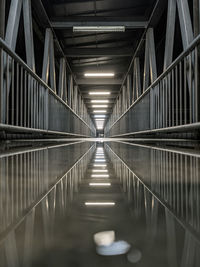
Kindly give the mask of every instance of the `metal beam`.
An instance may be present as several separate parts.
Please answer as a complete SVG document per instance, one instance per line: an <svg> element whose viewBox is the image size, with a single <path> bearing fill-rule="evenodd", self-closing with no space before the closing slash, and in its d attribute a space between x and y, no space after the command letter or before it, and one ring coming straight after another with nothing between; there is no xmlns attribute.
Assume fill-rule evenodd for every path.
<svg viewBox="0 0 200 267"><path fill-rule="evenodd" d="M70 4L79 3L84 3L84 4L88 2L94 2L94 0L66 0L56 3L54 3L55 8L57 6ZM96 0L96 2L99 1L104 1L102 0Z"/></svg>
<svg viewBox="0 0 200 267"><path fill-rule="evenodd" d="M188 2L188 0L177 0L177 4L179 16L180 22L181 31L183 44L184 50L187 49L187 48L193 40L194 38L192 24L189 7Z"/></svg>
<svg viewBox="0 0 200 267"><path fill-rule="evenodd" d="M10 7L8 19L6 31L5 40L8 45L11 49L15 51L15 50L17 39L19 25L20 17L22 6L22 0L12 0Z"/></svg>
<svg viewBox="0 0 200 267"><path fill-rule="evenodd" d="M165 71L170 64L172 63L173 57L174 38L175 29L176 17L176 0L169 0L168 2L168 6L167 25L166 34L165 49L164 62L164 66L163 70Z"/></svg>
<svg viewBox="0 0 200 267"><path fill-rule="evenodd" d="M60 61L59 75L59 79L58 94L61 98L63 98L65 87L64 80L65 82L66 68L66 63L64 58L61 58Z"/></svg>
<svg viewBox="0 0 200 267"><path fill-rule="evenodd" d="M42 78L48 85L49 75L50 77L50 85L52 89L56 92L56 88L55 71L55 67L54 48L54 44L53 35L51 29L47 28L46 30L45 39L44 52L43 65Z"/></svg>
<svg viewBox="0 0 200 267"><path fill-rule="evenodd" d="M97 57L101 56L124 57L133 56L134 50L130 48L125 47L123 48L78 48L66 49L65 51L65 55L68 57Z"/></svg>
<svg viewBox="0 0 200 267"><path fill-rule="evenodd" d="M34 46L33 35L32 16L31 4L31 0L23 0L23 8L24 26L25 37L26 53L27 63L30 68L35 72L35 61Z"/></svg>
<svg viewBox="0 0 200 267"><path fill-rule="evenodd" d="M77 84L80 85L110 85L121 84L122 82L122 80L120 79L94 79L90 78L92 79L77 79Z"/></svg>
<svg viewBox="0 0 200 267"><path fill-rule="evenodd" d="M74 26L125 26L126 28L135 29L142 28L146 28L148 23L147 21L140 21L134 20L136 21L131 20L127 21L126 17L99 17L91 16L85 17L87 16L79 17L81 16L77 17L73 17L70 21L65 18L60 18L60 21L51 21L51 24L53 28L58 29L64 29L71 28Z"/></svg>
<svg viewBox="0 0 200 267"><path fill-rule="evenodd" d="M4 40L5 26L5 0L1 0L0 3L0 38L3 38Z"/></svg>

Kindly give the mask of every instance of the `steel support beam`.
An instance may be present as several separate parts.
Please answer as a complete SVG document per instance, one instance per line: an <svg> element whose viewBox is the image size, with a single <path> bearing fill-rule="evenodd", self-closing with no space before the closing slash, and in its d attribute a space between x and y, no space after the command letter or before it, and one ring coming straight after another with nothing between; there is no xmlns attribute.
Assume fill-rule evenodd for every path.
<svg viewBox="0 0 200 267"><path fill-rule="evenodd" d="M59 77L59 82L58 93L59 97L61 97L65 102L66 96L66 82L65 84L66 80L66 65L65 58L61 58L60 61Z"/></svg>
<svg viewBox="0 0 200 267"><path fill-rule="evenodd" d="M24 23L25 39L26 53L27 63L30 68L35 72L35 60L34 49L33 34L32 19L31 0L23 0L23 11Z"/></svg>
<svg viewBox="0 0 200 267"><path fill-rule="evenodd" d="M193 17L194 33L194 37L196 37L199 35L200 31L200 0L193 0ZM196 117L195 120L198 121L199 121L200 117L200 109L198 104L200 101L200 92L199 88L200 80L200 72L199 65L200 64L196 63L195 67L198 74L197 76L196 74L195 84L195 88L198 88L197 93L196 91L195 110ZM200 46L198 46L195 50L195 62L198 62L199 62L200 58Z"/></svg>
<svg viewBox="0 0 200 267"><path fill-rule="evenodd" d="M47 84L50 76L50 85L53 90L56 91L56 87L55 70L55 63L54 52L54 48L53 35L51 29L47 28L49 29L46 29L45 41L44 52L43 65L42 78Z"/></svg>
<svg viewBox="0 0 200 267"><path fill-rule="evenodd" d="M141 77L140 64L140 60L137 56L134 61L133 72L133 101L134 101L140 96L142 92L141 87Z"/></svg>
<svg viewBox="0 0 200 267"><path fill-rule="evenodd" d="M193 0L193 17L194 33L195 38L200 32L200 16L199 12L200 8L200 1L198 0Z"/></svg>
<svg viewBox="0 0 200 267"><path fill-rule="evenodd" d="M99 57L103 56L116 57L124 57L133 56L134 50L129 48L123 47L125 48L73 48L75 49L71 48L67 49L64 51L66 56L69 57L73 58L74 57Z"/></svg>
<svg viewBox="0 0 200 267"><path fill-rule="evenodd" d="M4 39L5 29L5 0L1 0L0 3L0 38Z"/></svg>
<svg viewBox="0 0 200 267"><path fill-rule="evenodd" d="M176 0L169 0L168 3L168 9L167 22L166 39L165 46L164 65L164 72L168 66L172 63L173 57L174 38L175 27L176 17Z"/></svg>
<svg viewBox="0 0 200 267"><path fill-rule="evenodd" d="M194 38L192 26L192 24L189 7L188 4L188 0L177 0L178 11L180 22L181 31L183 44L184 50L188 47L193 40Z"/></svg>
<svg viewBox="0 0 200 267"><path fill-rule="evenodd" d="M73 86L73 78L71 74L70 74L68 78L68 104L71 108L72 104L72 100Z"/></svg>
<svg viewBox="0 0 200 267"><path fill-rule="evenodd" d="M157 72L156 59L155 48L155 44L154 37L153 28L149 28L146 35L146 41L145 54L144 73L143 91L145 91L149 85L149 79L150 77L150 82L153 83L157 77Z"/></svg>
<svg viewBox="0 0 200 267"><path fill-rule="evenodd" d="M24 0L12 0L10 7L10 8L7 25L5 39L6 42L11 49L15 51L17 38L19 25L20 17L22 6L22 1Z"/></svg>
<svg viewBox="0 0 200 267"><path fill-rule="evenodd" d="M127 28L135 29L142 28L146 28L148 23L148 21L140 21L134 20L136 21L130 20L129 22L126 18L122 17L107 17L83 16L79 16L75 17L72 17L70 21L65 18L60 18L60 21L51 21L52 27L56 29L62 29L73 28L73 26L123 26Z"/></svg>
<svg viewBox="0 0 200 267"><path fill-rule="evenodd" d="M4 50L0 49L0 123L3 123L4 121L5 110L4 110L3 106L5 102L4 103L5 97L5 93L3 89L3 51ZM0 38L4 39L5 31L5 0L1 0L0 3Z"/></svg>

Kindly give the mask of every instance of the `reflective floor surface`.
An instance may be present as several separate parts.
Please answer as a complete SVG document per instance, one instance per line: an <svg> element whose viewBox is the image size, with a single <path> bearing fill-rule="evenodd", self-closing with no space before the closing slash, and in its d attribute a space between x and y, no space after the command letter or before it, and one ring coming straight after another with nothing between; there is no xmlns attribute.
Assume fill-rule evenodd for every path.
<svg viewBox="0 0 200 267"><path fill-rule="evenodd" d="M190 147L181 147L137 144L117 142L96 143L80 141L76 143L70 142L66 144L27 144L5 146L0 152L0 266L4 267L25 266L59 266L82 267L115 266L196 267L200 267L200 224L199 195L200 185L199 181L200 153Z"/></svg>

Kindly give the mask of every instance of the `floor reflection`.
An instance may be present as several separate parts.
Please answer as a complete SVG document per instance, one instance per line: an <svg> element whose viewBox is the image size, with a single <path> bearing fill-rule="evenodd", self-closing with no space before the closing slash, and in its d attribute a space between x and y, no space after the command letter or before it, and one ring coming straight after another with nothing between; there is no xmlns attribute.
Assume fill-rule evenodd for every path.
<svg viewBox="0 0 200 267"><path fill-rule="evenodd" d="M199 212L199 157L161 149L154 149L109 142L109 146L100 144L96 148L87 142L59 147L47 148L19 153L12 156L3 156L0 160L1 215L0 242L0 267L33 266L49 267L54 266L96 266L135 266L142 267L146 266L179 267L198 267L200 263Z"/></svg>

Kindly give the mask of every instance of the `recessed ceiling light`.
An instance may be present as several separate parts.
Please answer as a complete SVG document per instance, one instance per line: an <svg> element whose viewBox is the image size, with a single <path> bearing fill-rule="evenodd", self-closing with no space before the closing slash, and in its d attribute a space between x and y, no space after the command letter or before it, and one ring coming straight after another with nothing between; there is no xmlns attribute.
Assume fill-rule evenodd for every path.
<svg viewBox="0 0 200 267"><path fill-rule="evenodd" d="M91 100L91 103L109 103L109 100Z"/></svg>
<svg viewBox="0 0 200 267"><path fill-rule="evenodd" d="M92 112L97 113L106 113L108 111L106 110L95 110Z"/></svg>
<svg viewBox="0 0 200 267"><path fill-rule="evenodd" d="M111 186L111 183L89 183L90 186Z"/></svg>
<svg viewBox="0 0 200 267"><path fill-rule="evenodd" d="M107 173L109 171L107 170L97 169L93 169L92 172L96 172Z"/></svg>
<svg viewBox="0 0 200 267"><path fill-rule="evenodd" d="M107 116L105 115L94 115L94 118L105 118Z"/></svg>
<svg viewBox="0 0 200 267"><path fill-rule="evenodd" d="M92 105L93 108L107 108L109 106L107 105Z"/></svg>
<svg viewBox="0 0 200 267"><path fill-rule="evenodd" d="M115 204L115 202L85 202L85 205L88 206L114 206Z"/></svg>
<svg viewBox="0 0 200 267"><path fill-rule="evenodd" d="M113 77L116 75L113 73L102 73L98 72L100 73L85 73L84 76L87 77L95 77L93 78L98 77Z"/></svg>
<svg viewBox="0 0 200 267"><path fill-rule="evenodd" d="M95 119L96 122L105 122L105 119Z"/></svg>
<svg viewBox="0 0 200 267"><path fill-rule="evenodd" d="M93 164L94 167L107 167L107 164Z"/></svg>
<svg viewBox="0 0 200 267"><path fill-rule="evenodd" d="M95 162L106 162L106 160L104 159L95 159Z"/></svg>
<svg viewBox="0 0 200 267"><path fill-rule="evenodd" d="M107 91L103 92L104 91L100 92L89 92L89 95L110 95L110 92L105 92Z"/></svg>

